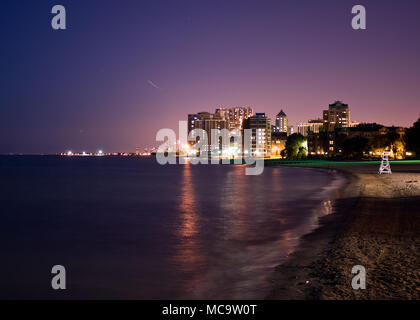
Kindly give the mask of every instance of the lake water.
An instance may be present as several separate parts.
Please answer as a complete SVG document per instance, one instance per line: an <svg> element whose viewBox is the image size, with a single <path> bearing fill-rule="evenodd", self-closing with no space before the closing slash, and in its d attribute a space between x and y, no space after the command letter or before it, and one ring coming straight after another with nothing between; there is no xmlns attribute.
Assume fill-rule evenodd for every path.
<svg viewBox="0 0 420 320"><path fill-rule="evenodd" d="M319 216L331 213L331 201L337 188L343 181L342 176L315 169L266 167L263 174L258 176L245 176L245 166L221 165L159 165L154 158L117 157L1 156L0 161L0 192L1 210L0 233L0 298L57 299L73 298L82 299L110 298L151 299L262 299L270 288L268 279L276 266L284 261L297 245L300 237L315 228ZM52 265L62 265L66 268L67 290L57 291L51 289Z"/></svg>

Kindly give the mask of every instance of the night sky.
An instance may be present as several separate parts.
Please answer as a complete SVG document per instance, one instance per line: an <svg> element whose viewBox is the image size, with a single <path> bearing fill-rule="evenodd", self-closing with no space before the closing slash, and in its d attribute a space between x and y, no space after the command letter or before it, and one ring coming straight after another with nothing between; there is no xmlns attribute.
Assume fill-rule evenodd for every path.
<svg viewBox="0 0 420 320"><path fill-rule="evenodd" d="M288 1L206 0L185 1L135 0L71 0L39 1L1 0L0 5L0 153L51 153L69 151L128 151L161 144L155 141L156 132L162 128L177 128L179 120L186 120L187 114L202 111L213 111L218 106L253 106L256 112L266 112L271 118L283 108L292 124L322 116L322 110L337 99L349 104L352 120L402 126L410 126L420 115L420 40L420 1L360 0L292 0ZM65 5L67 12L67 30L57 31L51 28L51 7L56 4ZM367 30L356 31L351 28L351 7L357 4L365 5L367 12Z"/></svg>

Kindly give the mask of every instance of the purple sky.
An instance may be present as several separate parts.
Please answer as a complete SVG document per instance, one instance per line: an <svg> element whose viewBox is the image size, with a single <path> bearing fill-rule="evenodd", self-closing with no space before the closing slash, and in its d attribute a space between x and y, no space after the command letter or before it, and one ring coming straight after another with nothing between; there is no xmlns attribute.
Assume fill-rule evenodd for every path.
<svg viewBox="0 0 420 320"><path fill-rule="evenodd" d="M133 151L137 147L159 145L155 140L156 132L162 128L177 128L179 120L186 120L187 114L202 111L213 111L218 106L253 106L256 112L266 112L271 118L283 108L292 124L321 116L324 109L337 98L350 105L352 120L390 125L409 126L420 116L420 44L418 40L420 28L420 2L383 0L355 1L312 0L268 1L263 0L125 1L60 1L67 9L68 30L55 32L50 25L52 7L57 1L29 1L3 0L0 4L0 153L19 152L60 152L70 149L76 151ZM356 4L364 4L367 11L367 30L356 31L351 28L351 7Z"/></svg>

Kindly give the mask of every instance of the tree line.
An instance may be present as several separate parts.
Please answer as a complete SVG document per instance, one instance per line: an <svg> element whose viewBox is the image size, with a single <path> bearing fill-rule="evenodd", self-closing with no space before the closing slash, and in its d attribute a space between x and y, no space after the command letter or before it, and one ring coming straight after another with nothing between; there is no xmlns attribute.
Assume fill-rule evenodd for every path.
<svg viewBox="0 0 420 320"><path fill-rule="evenodd" d="M408 128L405 135L401 136L397 132L397 128L393 127L385 134L374 134L368 138L361 136L350 136L337 130L334 137L334 152L328 152L328 157L334 158L353 159L361 159L367 157L375 157L373 150L382 152L386 150L393 151L394 155L404 157L409 150L414 158L420 159L420 118L409 128ZM281 153L282 156L290 159L303 159L308 157L307 137L300 134L291 134L287 139L285 148ZM383 126L375 124L364 125L363 129L369 131L377 131Z"/></svg>

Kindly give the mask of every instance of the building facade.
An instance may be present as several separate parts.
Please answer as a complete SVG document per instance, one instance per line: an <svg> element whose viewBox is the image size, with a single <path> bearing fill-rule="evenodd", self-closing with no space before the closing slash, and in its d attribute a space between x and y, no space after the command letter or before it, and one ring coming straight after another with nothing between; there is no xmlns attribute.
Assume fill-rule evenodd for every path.
<svg viewBox="0 0 420 320"><path fill-rule="evenodd" d="M249 147L246 141L243 149L245 154L249 154L253 156L260 157L269 157L271 153L271 120L266 117L265 113L256 113L255 115L245 120L243 125L243 129L251 129L251 143Z"/></svg>
<svg viewBox="0 0 420 320"><path fill-rule="evenodd" d="M322 129L324 125L324 121L320 119L316 119L318 120L310 120L306 123L301 123L297 124L297 132L295 133L300 133L301 135L306 136L310 133L318 133L323 130Z"/></svg>
<svg viewBox="0 0 420 320"><path fill-rule="evenodd" d="M348 127L350 123L350 111L347 104L345 104L340 101L337 101L332 104L330 104L328 110L323 110L323 119L324 127L326 131L334 131L335 128Z"/></svg>
<svg viewBox="0 0 420 320"><path fill-rule="evenodd" d="M307 142L308 144L308 155L326 155L330 154L330 155L335 153L335 132L320 132L318 133L309 133Z"/></svg>
<svg viewBox="0 0 420 320"><path fill-rule="evenodd" d="M203 129L207 134L208 143L206 149L210 151L212 145L219 146L219 141L212 141L212 131L213 129L217 130L228 129L228 124L226 120L220 117L220 115L216 113L214 114L207 112L200 112L196 114L188 114L188 134L195 129ZM189 141L190 144L194 144L194 142Z"/></svg>
<svg viewBox="0 0 420 320"><path fill-rule="evenodd" d="M273 128L273 133L287 133L288 131L288 121L287 116L282 109L276 116L275 124Z"/></svg>
<svg viewBox="0 0 420 320"><path fill-rule="evenodd" d="M216 109L216 114L220 115L219 116L227 121L229 130L241 130L243 127L243 121L250 117L253 116L253 111L252 107L235 107L231 108L221 107Z"/></svg>
<svg viewBox="0 0 420 320"><path fill-rule="evenodd" d="M272 133L271 140L271 156L274 157L279 157L281 156L281 152L285 149L286 145L287 137L287 133Z"/></svg>

